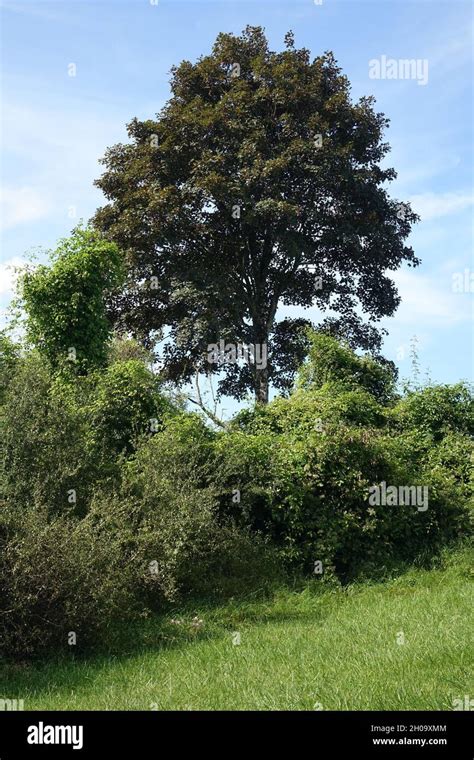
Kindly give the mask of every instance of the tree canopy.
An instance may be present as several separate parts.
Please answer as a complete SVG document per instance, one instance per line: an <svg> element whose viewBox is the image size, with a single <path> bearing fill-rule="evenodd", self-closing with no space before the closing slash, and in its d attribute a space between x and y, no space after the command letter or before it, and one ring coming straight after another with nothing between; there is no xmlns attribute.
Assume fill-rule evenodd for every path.
<svg viewBox="0 0 474 760"><path fill-rule="evenodd" d="M168 339L164 351L165 370L169 379L188 380L195 371L220 372L219 391L241 399L251 388L259 401L267 402L269 383L287 389L305 352L305 318L276 320L278 306L318 307L324 315L319 328L345 338L352 346L377 351L381 341L376 321L395 312L400 299L390 273L404 263L417 265L413 250L404 243L416 218L409 205L390 198L386 186L397 174L381 163L390 148L382 139L388 120L374 109L373 97L351 101L350 85L330 51L311 60L308 49L295 49L292 33L287 33L283 52L270 51L263 29L248 26L240 36L219 33L211 53L192 63L186 60L172 69L171 98L154 120L132 120L128 127L130 142L109 147L103 160L105 171L97 183L109 202L95 214L94 225L125 251L128 263L127 285L111 302L110 309L116 323L149 344L166 329ZM216 363L209 359L209 346L220 342L267 347L267 363Z"/></svg>

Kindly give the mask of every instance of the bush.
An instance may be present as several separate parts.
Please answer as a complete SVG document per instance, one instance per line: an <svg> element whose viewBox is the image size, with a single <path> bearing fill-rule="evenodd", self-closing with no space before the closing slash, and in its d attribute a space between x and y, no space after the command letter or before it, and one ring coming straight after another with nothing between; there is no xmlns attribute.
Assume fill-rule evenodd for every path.
<svg viewBox="0 0 474 760"><path fill-rule="evenodd" d="M222 437L219 445L220 463L218 474L226 488L221 489L226 495L223 509L228 511L232 489L239 489L241 493L241 513L251 526L269 536L280 549L281 556L285 563L310 573L316 561L321 560L327 575L334 573L343 578L370 558L375 562L393 552L393 537L391 532L390 515L385 506L371 509L368 500L369 486L378 481L396 482L396 473L379 439L366 431L355 428L336 426L323 434L314 431L301 438L290 434L245 435L240 433ZM407 511L396 516L406 525L417 517Z"/></svg>
<svg viewBox="0 0 474 760"><path fill-rule="evenodd" d="M346 581L361 573L377 573L394 563L431 555L444 545L470 533L474 499L472 394L466 385L428 387L396 401L388 370L370 358L362 358L325 336L316 336L298 387L290 396L240 412L224 432L211 430L199 415L186 412L169 400L135 344L116 344L107 367L78 376L55 372L42 354L6 352L4 392L0 418L2 459L0 489L0 635L4 654L34 654L68 647L68 632L76 632L79 649L109 640L118 619L125 620L159 609L179 597L193 595L233 595L270 584L288 570L311 574L321 561L324 578ZM427 509L415 504L387 504L368 499L373 487L383 482L388 486L428 487Z"/></svg>
<svg viewBox="0 0 474 760"><path fill-rule="evenodd" d="M270 550L257 535L250 536L243 525L238 527L225 515L219 514L217 492L213 481L215 435L196 414L180 414L166 420L163 429L149 440L145 440L124 469L122 489L117 499L122 503L132 500L135 514L139 517L136 527L142 547L146 546L147 562L156 560L159 575L152 582L168 599L178 590L184 593L222 593L250 587L257 578L261 585L273 574L275 569Z"/></svg>
<svg viewBox="0 0 474 760"><path fill-rule="evenodd" d="M3 505L0 515L0 655L12 657L34 656L51 651L83 652L100 644L114 644L117 621L126 622L153 611L163 611L167 603L190 594L228 596L265 583L276 570L270 552L263 542L229 524L219 524L216 519L215 502L211 493L181 488L146 493L143 500L134 500L124 492L115 496L97 496L86 518L56 516L51 518L37 509L24 510L20 520L18 511ZM70 634L75 634L75 645L71 646Z"/></svg>
<svg viewBox="0 0 474 760"><path fill-rule="evenodd" d="M0 331L0 406L4 403L6 392L12 378L20 353L19 346L12 341L4 331Z"/></svg>
<svg viewBox="0 0 474 760"><path fill-rule="evenodd" d="M156 376L138 360L118 362L99 372L73 379L52 372L48 362L37 353L32 352L16 364L16 370L6 392L0 423L2 433L0 441L1 458L0 481L0 495L20 508L37 504L56 514L74 511L82 515L86 513L94 491L107 480L120 481L120 454L130 455L139 436L160 426L165 415L173 412L172 404L160 393L160 384Z"/></svg>
<svg viewBox="0 0 474 760"><path fill-rule="evenodd" d="M179 413L167 416L161 429L150 438L144 438L135 456L126 467L129 475L140 488L140 493L147 493L151 482L157 489L163 482L171 487L177 483L186 484L193 487L206 487L212 479L215 433L209 429L197 413Z"/></svg>
<svg viewBox="0 0 474 760"><path fill-rule="evenodd" d="M95 513L81 520L61 516L48 519L46 515L37 509L24 510L20 516L17 510L3 505L0 515L0 651L2 655L22 657L48 651L81 651L105 638L112 623L118 619L125 620L137 611L133 588L133 567L129 564L130 552L127 542L127 532L117 528L117 516L98 517ZM77 636L76 646L72 647L69 642L71 632Z"/></svg>
<svg viewBox="0 0 474 760"><path fill-rule="evenodd" d="M380 405L372 395L363 389L346 390L332 383L325 383L321 388L308 390L297 389L289 398L278 398L265 407L257 406L253 409L240 412L232 422L231 429L237 429L250 433L267 432L271 431L280 433L293 431L300 436L317 430L322 431L325 426L333 426L337 423L351 424L368 428L375 427L383 427L387 421L387 409Z"/></svg>
<svg viewBox="0 0 474 760"><path fill-rule="evenodd" d="M2 409L0 447L1 451L0 496L21 509L38 504L55 514L77 509L85 514L92 484L98 476L96 464L89 455L86 442L87 420L80 402L81 391L79 386L68 386L54 379L45 360L33 353L19 362L7 392L4 405Z"/></svg>
<svg viewBox="0 0 474 760"><path fill-rule="evenodd" d="M41 265L34 270L26 269L19 280L20 299L28 315L27 334L32 343L48 360L53 368L61 370L69 374L73 371L82 374L106 364L111 325L107 316L106 301L111 292L122 283L124 275L122 255L114 244L104 239L95 230L77 227L69 238L61 240L52 257L51 266Z"/></svg>
<svg viewBox="0 0 474 760"><path fill-rule="evenodd" d="M156 431L160 425L164 414L171 411L171 405L160 393L160 381L138 358L113 363L102 372L96 374L94 391L90 407L90 443L94 450L98 450L107 458L114 454L129 453L133 450L135 439L144 433Z"/></svg>
<svg viewBox="0 0 474 760"><path fill-rule="evenodd" d="M153 436L143 436L135 453L120 462L119 476L102 483L97 477L90 492L86 513L63 508L51 500L62 491L46 481L44 490L27 497L31 482L39 489L46 472L46 461L36 459L33 480L23 477L24 501L21 505L13 501L13 485L0 511L0 653L11 656L34 655L53 650L68 650L68 636L71 632L77 635L77 647L71 651L84 650L110 640L117 622L164 609L165 605L179 597L199 594L213 597L234 594L272 582L279 572L272 549L264 539L219 513L217 491L210 481L215 460L214 451L215 436L197 415L180 413L163 419L162 429ZM44 398L50 377L46 373L38 398ZM56 471L65 484L66 462Z"/></svg>
<svg viewBox="0 0 474 760"><path fill-rule="evenodd" d="M399 401L393 410L392 418L395 425L400 428L413 428L425 433L430 433L436 440L440 440L444 434L450 431L458 431L474 437L474 399L471 388L466 383L460 383L453 385L429 386L423 389L408 393L405 398Z"/></svg>
<svg viewBox="0 0 474 760"><path fill-rule="evenodd" d="M468 465L474 444L470 438L459 433L448 434L436 444L430 427L393 426L393 419L399 420L400 411L381 406L372 395L362 389L346 390L336 383L325 383L319 388L298 389L289 399L277 399L263 409L248 410L238 415L229 432L218 437L216 477L220 487L221 510L269 536L278 547L284 562L309 572L316 560L322 560L328 574L335 572L341 580L363 571L376 570L400 559L413 560L420 554L437 551L440 546L469 532L469 504L472 500L472 472ZM383 482L387 485L428 487L429 507L426 511L409 504L396 506L369 503L369 488ZM231 497L236 488L241 492L241 504L233 503Z"/></svg>
<svg viewBox="0 0 474 760"><path fill-rule="evenodd" d="M346 345L323 333L309 332L310 345L308 358L300 369L297 382L298 386L305 389L320 388L326 383L337 383L342 387L347 389L360 388L365 389L379 401L385 403L391 400L394 394L395 386L395 370L391 363L378 361L369 355L360 357Z"/></svg>

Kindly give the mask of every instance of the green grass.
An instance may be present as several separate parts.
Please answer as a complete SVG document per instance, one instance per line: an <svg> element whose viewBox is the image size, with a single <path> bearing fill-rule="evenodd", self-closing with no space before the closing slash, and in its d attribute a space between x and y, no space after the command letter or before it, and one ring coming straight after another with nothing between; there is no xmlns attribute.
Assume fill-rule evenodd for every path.
<svg viewBox="0 0 474 760"><path fill-rule="evenodd" d="M314 580L301 590L281 589L268 598L233 601L219 607L207 605L177 609L165 617L142 621L135 646L131 630L128 654L113 657L101 655L86 660L70 659L37 664L4 665L1 671L0 697L23 698L25 709L185 710L277 710L452 709L454 699L474 696L473 667L473 585L472 554L465 550L450 555L441 567L429 571L415 568L385 583L355 585L345 589L325 589ZM204 624L195 629L190 623L197 614ZM240 635L240 646L233 643L237 631ZM169 622L171 617L184 621L179 624Z"/></svg>

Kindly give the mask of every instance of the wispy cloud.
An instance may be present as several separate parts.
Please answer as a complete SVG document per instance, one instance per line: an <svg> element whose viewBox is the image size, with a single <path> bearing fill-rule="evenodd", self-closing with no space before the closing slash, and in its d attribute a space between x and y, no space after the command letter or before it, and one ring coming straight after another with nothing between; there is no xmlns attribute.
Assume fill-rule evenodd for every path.
<svg viewBox="0 0 474 760"><path fill-rule="evenodd" d="M412 269L406 269L391 274L402 300L395 316L396 323L412 324L414 330L424 327L436 328L459 324L471 320L469 302L460 295L452 291L452 273L441 272L437 274L427 275ZM393 318L386 321L387 327L391 327Z"/></svg>
<svg viewBox="0 0 474 760"><path fill-rule="evenodd" d="M15 268L24 265L25 261L19 257L14 257L0 264L0 296L11 295L14 291L17 274Z"/></svg>
<svg viewBox="0 0 474 760"><path fill-rule="evenodd" d="M101 174L102 170L98 160L105 153L106 146L125 137L124 118L114 118L113 113L103 117L104 105L99 109L80 99L62 103L60 108L32 103L26 106L9 101L3 102L4 126L3 133L4 155L4 173L8 176L16 176L17 184L10 183L2 197L3 215L3 229L8 229L21 223L36 221L48 215L57 220L64 219L65 225L71 225L70 218L87 218L99 203L102 194L93 186L93 180Z"/></svg>
<svg viewBox="0 0 474 760"><path fill-rule="evenodd" d="M411 196L410 201L414 210L420 215L422 221L427 221L441 217L451 215L469 208L474 204L474 194L470 192L448 192L440 193L429 192Z"/></svg>
<svg viewBox="0 0 474 760"><path fill-rule="evenodd" d="M39 220L47 216L51 209L51 203L44 190L40 190L30 186L24 186L19 188L9 187L5 187L0 190L0 221L1 229L5 230L21 224Z"/></svg>
<svg viewBox="0 0 474 760"><path fill-rule="evenodd" d="M62 10L59 2L54 4L56 6L54 11L51 10L51 4L49 4L45 7L33 2L11 2L4 0L0 1L0 9L5 12L9 12L44 19L48 21L63 21L68 19L68 14L57 12Z"/></svg>
<svg viewBox="0 0 474 760"><path fill-rule="evenodd" d="M429 275L423 274L418 269L402 269L387 274L394 282L401 297L401 303L393 317L384 318L380 324L391 331L395 324L404 330L408 325L413 332L419 329L434 329L458 325L464 322L469 322L471 318L469 299L463 297L463 295L452 291L452 280L454 269L447 270L443 269ZM304 316L317 324L326 316L334 313L329 311L324 314L317 307L311 307L303 312ZM294 318L302 315L300 307L295 306L282 306L278 311L277 318L282 319L286 317ZM357 311L361 317L365 317L363 311L359 307Z"/></svg>

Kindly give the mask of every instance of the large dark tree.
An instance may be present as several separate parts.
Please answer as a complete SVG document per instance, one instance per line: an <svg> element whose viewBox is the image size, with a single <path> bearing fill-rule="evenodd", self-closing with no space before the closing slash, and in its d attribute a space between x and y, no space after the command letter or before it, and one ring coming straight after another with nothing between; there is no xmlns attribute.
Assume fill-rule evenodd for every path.
<svg viewBox="0 0 474 760"><path fill-rule="evenodd" d="M117 324L149 341L166 328L165 365L169 378L187 380L195 370L224 372L218 389L239 398L251 387L259 401L267 401L269 383L286 387L303 352L302 319L275 322L278 305L315 306L330 314L318 327L346 337L352 345L371 350L380 346L380 335L373 323L396 310L400 298L388 273L405 261L414 266L418 263L411 248L403 244L416 217L409 206L389 198L385 185L396 176L394 170L380 165L389 148L382 138L388 119L374 110L372 97L351 102L350 86L330 52L311 61L308 49L295 49L291 32L285 37L286 49L279 53L270 51L262 28L248 27L241 36L219 34L211 54L193 64L185 60L172 70L172 96L155 120L133 121L127 126L131 142L110 147L103 160L106 171L97 183L109 201L95 216L94 223L126 252L129 265L129 283L110 306ZM228 364L222 368L208 362L207 347L221 339L234 343L268 345L268 366ZM369 317L366 324L358 317L361 311Z"/></svg>

